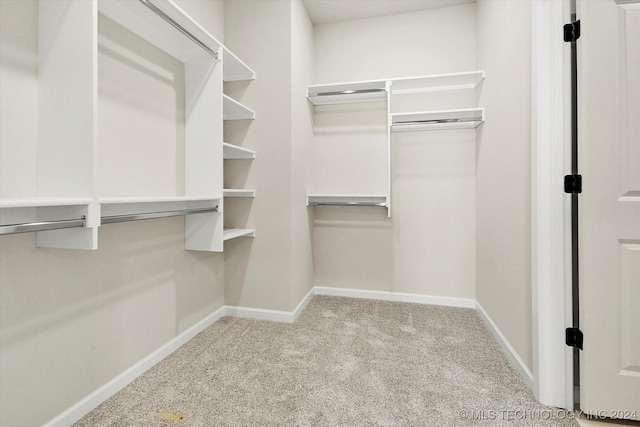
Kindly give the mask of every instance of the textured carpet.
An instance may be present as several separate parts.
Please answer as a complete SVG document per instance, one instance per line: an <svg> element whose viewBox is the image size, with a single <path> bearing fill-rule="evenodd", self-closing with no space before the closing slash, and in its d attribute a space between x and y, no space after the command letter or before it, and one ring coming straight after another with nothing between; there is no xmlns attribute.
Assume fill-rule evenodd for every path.
<svg viewBox="0 0 640 427"><path fill-rule="evenodd" d="M294 324L290 324L226 317L211 326L78 422L77 426L351 426L468 426L578 426L558 410L539 405L517 372L512 369L493 337L474 310L423 305L316 296Z"/></svg>

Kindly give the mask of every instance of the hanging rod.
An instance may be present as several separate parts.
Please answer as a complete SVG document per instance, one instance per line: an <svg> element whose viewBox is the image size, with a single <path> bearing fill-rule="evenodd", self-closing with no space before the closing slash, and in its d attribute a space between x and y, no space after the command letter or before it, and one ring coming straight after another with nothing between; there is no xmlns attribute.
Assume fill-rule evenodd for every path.
<svg viewBox="0 0 640 427"><path fill-rule="evenodd" d="M478 118L451 118L447 119L436 119L422 120L400 121L394 122L393 125L401 125L422 124L427 124L450 123L458 123L478 121L481 120Z"/></svg>
<svg viewBox="0 0 640 427"><path fill-rule="evenodd" d="M86 225L86 217L83 216L79 219L35 222L29 223L15 224L0 226L0 235L21 233L52 230L85 227Z"/></svg>
<svg viewBox="0 0 640 427"><path fill-rule="evenodd" d="M218 212L218 206L212 208L190 209L171 211L153 212L147 213L131 214L107 216L101 217L101 223L105 224L132 221L171 217L213 212Z"/></svg>
<svg viewBox="0 0 640 427"><path fill-rule="evenodd" d="M143 4L160 17L175 28L200 47L216 59L218 59L218 53L212 49L189 31L155 5L149 0L138 0Z"/></svg>
<svg viewBox="0 0 640 427"><path fill-rule="evenodd" d="M324 201L320 202L310 201L308 205L327 206L371 206L386 207L386 202L378 202L356 201L349 202L337 201L333 202L329 201Z"/></svg>
<svg viewBox="0 0 640 427"><path fill-rule="evenodd" d="M384 92L387 90L384 88L376 88L374 89L368 89L348 90L342 91L322 92L318 93L309 95L310 96L322 96L345 95L358 94L369 93Z"/></svg>

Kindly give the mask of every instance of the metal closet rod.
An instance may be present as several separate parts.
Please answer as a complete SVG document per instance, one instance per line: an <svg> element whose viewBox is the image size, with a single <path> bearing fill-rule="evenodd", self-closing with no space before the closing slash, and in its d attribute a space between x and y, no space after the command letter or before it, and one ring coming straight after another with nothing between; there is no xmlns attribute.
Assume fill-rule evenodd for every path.
<svg viewBox="0 0 640 427"><path fill-rule="evenodd" d="M369 93L384 92L387 90L383 88L377 88L375 89L366 89L352 90L338 91L326 92L322 92L315 94L310 95L312 96L322 96L343 95L360 94L365 93Z"/></svg>
<svg viewBox="0 0 640 427"><path fill-rule="evenodd" d="M393 125L401 125L422 124L426 124L449 123L455 123L470 122L480 120L477 118L453 118L449 119L438 119L424 120L402 121L394 122Z"/></svg>
<svg viewBox="0 0 640 427"><path fill-rule="evenodd" d="M169 217L182 216L193 214L207 213L214 212L218 212L218 205L212 208L190 209L171 211L167 211L133 214L106 216L101 217L101 223L105 224L131 221L152 219Z"/></svg>
<svg viewBox="0 0 640 427"><path fill-rule="evenodd" d="M85 227L86 225L86 217L83 216L79 219L75 219L51 221L33 222L31 223L15 224L0 226L0 235L21 233L63 229Z"/></svg>
<svg viewBox="0 0 640 427"><path fill-rule="evenodd" d="M148 0L138 0L143 4L160 17L179 31L196 44L216 59L218 59L218 53L212 49L198 38L177 22Z"/></svg>
<svg viewBox="0 0 640 427"><path fill-rule="evenodd" d="M355 202L341 202L310 202L310 205L327 206L374 206L385 207L387 202L359 202L361 201Z"/></svg>

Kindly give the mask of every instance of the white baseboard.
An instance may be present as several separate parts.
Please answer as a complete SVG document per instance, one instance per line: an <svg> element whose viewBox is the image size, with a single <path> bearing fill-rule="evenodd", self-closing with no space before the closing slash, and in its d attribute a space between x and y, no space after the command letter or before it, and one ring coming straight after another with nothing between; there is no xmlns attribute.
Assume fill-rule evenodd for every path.
<svg viewBox="0 0 640 427"><path fill-rule="evenodd" d="M293 323L311 300L314 295L337 296L367 299L435 305L476 309L500 344L515 368L521 374L528 386L532 389L533 381L533 376L522 360L476 300L472 299L434 296L415 294L324 287L313 287L303 298L293 311L283 311L233 306L226 306L222 307L179 335L62 413L47 423L45 427L64 427L72 425L98 406L176 350L198 334L224 316L232 316L265 320Z"/></svg>
<svg viewBox="0 0 640 427"><path fill-rule="evenodd" d="M489 316L480 303L476 301L476 308L485 323L496 339L513 366L520 374L529 388L533 391L534 389L534 381L532 373L509 342Z"/></svg>
<svg viewBox="0 0 640 427"><path fill-rule="evenodd" d="M466 308L476 308L476 301L473 299L450 297L433 296L417 294L380 291L376 291L353 289L325 287L320 287L316 286L314 289L316 295L336 296L389 301L414 303Z"/></svg>
<svg viewBox="0 0 640 427"><path fill-rule="evenodd" d="M285 311L264 309L247 307L231 306L225 306L226 311L226 315L238 317L281 322L288 323L293 323L304 309L314 295L314 289L312 288L303 298L293 311Z"/></svg>
<svg viewBox="0 0 640 427"><path fill-rule="evenodd" d="M141 375L193 338L198 334L221 318L227 315L225 307L222 307L188 329L155 351L132 366L110 381L69 408L47 423L46 422L45 427L66 427L72 425L119 391L128 385Z"/></svg>

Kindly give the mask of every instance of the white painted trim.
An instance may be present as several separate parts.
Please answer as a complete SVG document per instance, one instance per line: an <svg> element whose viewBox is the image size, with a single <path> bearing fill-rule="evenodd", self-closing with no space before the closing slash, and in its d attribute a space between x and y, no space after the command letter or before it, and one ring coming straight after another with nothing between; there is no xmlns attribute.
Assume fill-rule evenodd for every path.
<svg viewBox="0 0 640 427"><path fill-rule="evenodd" d="M411 303L426 304L445 306L467 308L475 308L476 304L475 299L435 296L407 293L403 293L379 291L340 288L326 287L321 287L315 286L315 295L338 296L354 298L368 299Z"/></svg>
<svg viewBox="0 0 640 427"><path fill-rule="evenodd" d="M505 336L501 332L497 326L492 320L479 302L476 301L475 307L483 320L496 339L513 366L520 374L529 388L533 389L534 378L532 373Z"/></svg>
<svg viewBox="0 0 640 427"><path fill-rule="evenodd" d="M60 427L72 425L119 391L128 385L141 375L161 361L215 322L226 315L226 308L222 307L211 314L185 331L108 382L66 410L44 425L44 427Z"/></svg>
<svg viewBox="0 0 640 427"><path fill-rule="evenodd" d="M226 315L238 317L289 323L293 323L312 298L314 294L314 289L312 288L303 298L298 305L293 311L286 311L234 306L225 306L226 311Z"/></svg>
<svg viewBox="0 0 640 427"><path fill-rule="evenodd" d="M567 201L562 186L568 155L570 120L569 116L568 47L564 42L561 28L569 19L568 3L551 0L534 0L532 4L532 140L531 148L532 164L531 236L532 288L533 392L542 404L573 409L571 349L564 345L564 331L571 314L570 286L570 269L567 238L570 227L570 212L565 208Z"/></svg>
<svg viewBox="0 0 640 427"><path fill-rule="evenodd" d="M297 320L298 317L306 307L308 304L312 299L315 293L315 288L312 287L299 303L293 312L293 321Z"/></svg>

